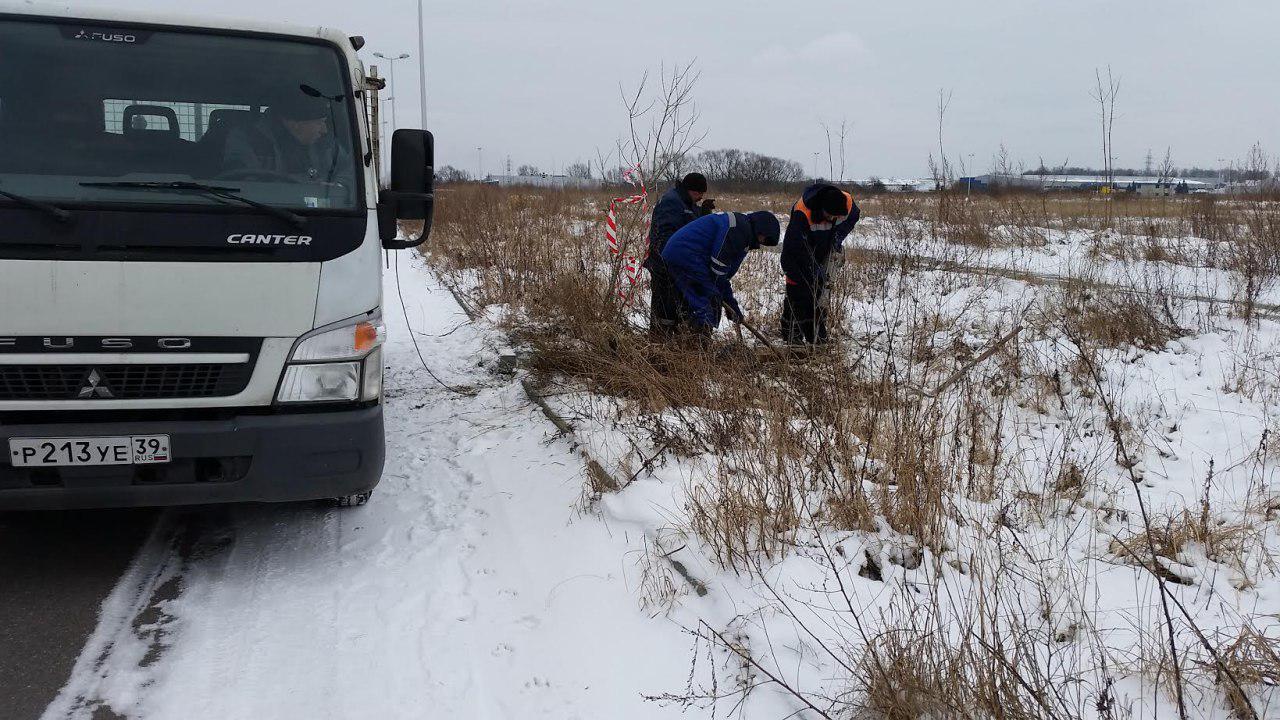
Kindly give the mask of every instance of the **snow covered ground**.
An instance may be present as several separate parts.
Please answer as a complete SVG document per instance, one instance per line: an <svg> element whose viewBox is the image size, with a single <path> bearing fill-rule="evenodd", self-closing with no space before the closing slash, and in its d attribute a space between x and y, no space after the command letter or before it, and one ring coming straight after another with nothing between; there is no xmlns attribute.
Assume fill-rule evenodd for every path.
<svg viewBox="0 0 1280 720"><path fill-rule="evenodd" d="M1221 248L1206 240L1192 237L1150 239L1143 236L1125 235L1115 231L1059 230L1044 228L992 228L993 237L1008 240L991 248L979 248L934 237L903 237L898 227L870 217L847 242L849 246L916 256L980 269L987 268L1061 278L1076 278L1152 292L1172 290L1182 295L1227 301L1240 298L1240 280L1233 272L1212 266L1210 258L1222 254ZM1272 305L1280 303L1280 287L1264 287L1256 302ZM1168 260L1154 260L1143 257L1144 250L1157 245ZM1030 235L1042 238L1042 244L1026 245L1015 239Z"/></svg>
<svg viewBox="0 0 1280 720"><path fill-rule="evenodd" d="M472 718L649 718L679 715L641 697L684 686L690 642L675 620L643 613L636 596L638 528L581 511L582 465L577 454L523 395L518 382L491 373L501 336L471 324L414 253L398 256L408 318L430 370L466 395L444 389L423 370L401 311L394 274L388 273L384 305L390 333L386 364L388 455L384 480L368 506L347 511L313 506L232 508L224 513L177 511L161 525L198 524L207 528L176 540L159 531L105 607L102 623L46 718L91 718L102 704L121 717L169 720Z"/></svg>
<svg viewBox="0 0 1280 720"><path fill-rule="evenodd" d="M1052 322L1023 336L1019 376L1004 403L999 443L1012 483L984 501L957 495L945 551L937 554L880 520L871 531L804 527L786 535L784 557L734 571L718 567L706 538L690 531L692 499L714 495L721 479L738 472L717 456L676 457L653 446L651 422L624 401L563 392L557 399L564 414L580 416L579 433L593 456L623 478L636 472L636 482L601 501L610 512L647 525L713 588L712 598L695 605L685 598L676 617L696 607L698 617L764 665L738 674L742 684L761 683L766 669L838 718L859 705L859 646L885 643L881 632L911 627L961 642L967 627L987 621L1041 649L1010 661L1055 692L1047 717L1108 717L1099 698L1108 693L1119 717L1148 718L1177 716L1172 694L1156 689L1150 658L1160 654L1164 621L1157 582L1118 551L1115 537L1133 543L1143 530L1136 489L1118 459L1096 389L1070 374L1077 351ZM1276 469L1265 448L1276 424L1274 359L1280 351L1280 326L1268 319L1251 326L1194 302L1179 302L1173 311L1189 334L1148 351L1126 346L1100 351L1100 384L1130 428L1135 474L1157 529L1203 513L1224 538L1216 547L1190 538L1160 562L1182 580L1169 586L1198 628L1218 648L1226 647L1246 624L1274 641L1280 631L1280 584L1276 576L1280 537L1276 531ZM868 357L903 351L883 345L884 331L935 315L944 319L930 343L941 354L965 345L975 355L1014 323L1051 309L1060 290L1036 284L950 272L920 271L892 279L883 294L850 302L854 334L875 339ZM1184 617L1175 621L1186 671L1189 718L1228 718L1220 687L1204 677L1211 663ZM776 288L750 277L742 295L749 316L758 318L776 303ZM1248 689L1261 718L1280 718L1280 696L1264 681ZM973 371L975 385L986 388L1007 382L1007 367L994 359ZM766 708L777 686L750 699L748 717L785 717ZM1035 396L1038 382L1061 382L1061 398L1042 405ZM1064 467L1083 478L1078 497L1063 491ZM747 272L768 276L772 257L753 256ZM638 460L656 455L660 460L639 473Z"/></svg>

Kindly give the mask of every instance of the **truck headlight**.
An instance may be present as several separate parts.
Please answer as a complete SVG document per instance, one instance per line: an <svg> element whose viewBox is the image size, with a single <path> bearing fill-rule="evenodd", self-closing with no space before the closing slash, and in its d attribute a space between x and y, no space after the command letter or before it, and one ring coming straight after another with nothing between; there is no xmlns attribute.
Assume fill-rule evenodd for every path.
<svg viewBox="0 0 1280 720"><path fill-rule="evenodd" d="M385 327L377 315L365 320L333 328L322 329L302 338L296 343L284 372L277 395L277 403L343 402L376 400L382 393L382 358L381 347L385 340Z"/></svg>
<svg viewBox="0 0 1280 720"><path fill-rule="evenodd" d="M357 399L360 391L361 363L357 362L292 365L286 367L277 398L280 403L352 401Z"/></svg>

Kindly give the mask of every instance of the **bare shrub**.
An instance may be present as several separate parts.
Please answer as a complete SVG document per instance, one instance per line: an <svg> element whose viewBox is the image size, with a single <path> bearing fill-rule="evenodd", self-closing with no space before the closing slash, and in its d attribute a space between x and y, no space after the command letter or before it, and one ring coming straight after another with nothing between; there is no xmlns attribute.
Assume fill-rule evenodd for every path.
<svg viewBox="0 0 1280 720"><path fill-rule="evenodd" d="M1243 215L1243 230L1227 247L1226 267L1237 274L1239 286L1237 295L1242 304L1241 315L1247 321L1252 321L1256 314L1256 306L1262 294L1273 287L1280 276L1280 213L1267 204L1251 203Z"/></svg>
<svg viewBox="0 0 1280 720"><path fill-rule="evenodd" d="M646 178L653 182L673 181L683 174L685 158L705 137L705 132L698 132L697 127L700 116L694 101L694 91L701 75L695 60L681 65L660 68L655 82L648 71L644 73L633 91L620 89L623 105L627 115L627 135L618 141L618 157L628 164L639 167Z"/></svg>
<svg viewBox="0 0 1280 720"><path fill-rule="evenodd" d="M1207 504L1203 513L1197 514L1185 510L1172 516L1152 518L1151 527L1132 534L1127 538L1113 540L1109 549L1114 555L1153 568L1167 580L1186 585L1193 584L1193 580L1170 568L1167 563L1157 562L1157 558L1188 566L1194 561L1184 555L1193 544L1202 549L1207 559L1241 568L1243 562L1240 557L1249 528L1241 523L1215 519L1209 516ZM1152 547L1156 558L1150 557Z"/></svg>
<svg viewBox="0 0 1280 720"><path fill-rule="evenodd" d="M1280 686L1280 638L1268 637L1249 624L1242 627L1238 636L1221 650L1221 662L1224 668L1210 665L1235 717L1246 720L1256 717L1253 706L1245 693L1249 687L1263 685L1273 688ZM1224 675L1228 672L1240 684L1239 688Z"/></svg>
<svg viewBox="0 0 1280 720"><path fill-rule="evenodd" d="M1039 662L1020 653L1033 654L1030 638L1017 639L998 624L976 623L958 634L939 623L931 612L911 612L885 619L886 630L873 635L855 657L855 684L863 707L888 720L917 720L926 716L975 720L995 717L1023 720L1081 717L1048 705L1047 699L1053 696L1043 677L1035 677Z"/></svg>
<svg viewBox="0 0 1280 720"><path fill-rule="evenodd" d="M1063 289L1061 317L1070 334L1082 338L1099 347L1116 348L1130 345L1147 350L1163 349L1167 343L1186 335L1186 331L1175 324L1166 310L1167 304L1160 297L1152 297L1142 291L1124 292L1102 288L1087 280L1081 280L1070 284Z"/></svg>

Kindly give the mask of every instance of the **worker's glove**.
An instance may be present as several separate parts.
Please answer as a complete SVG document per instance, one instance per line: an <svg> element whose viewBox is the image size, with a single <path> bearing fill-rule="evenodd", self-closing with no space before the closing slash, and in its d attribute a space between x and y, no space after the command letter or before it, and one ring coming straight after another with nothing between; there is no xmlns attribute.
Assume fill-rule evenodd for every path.
<svg viewBox="0 0 1280 720"><path fill-rule="evenodd" d="M715 200L711 198L708 198L703 200L700 206L702 215L707 215L713 213L715 210Z"/></svg>

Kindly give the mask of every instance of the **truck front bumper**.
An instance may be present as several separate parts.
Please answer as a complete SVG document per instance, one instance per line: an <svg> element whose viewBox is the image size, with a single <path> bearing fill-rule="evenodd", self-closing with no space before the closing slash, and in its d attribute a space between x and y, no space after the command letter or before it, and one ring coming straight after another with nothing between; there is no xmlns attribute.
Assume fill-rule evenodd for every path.
<svg viewBox="0 0 1280 720"><path fill-rule="evenodd" d="M0 423L0 510L104 508L247 502L287 502L342 497L372 490L380 479L385 455L382 405L359 409L299 414L239 415L217 420L179 420L90 423L40 421L18 424ZM43 468L14 468L9 460L9 438L126 436L169 434L173 462L153 465Z"/></svg>

